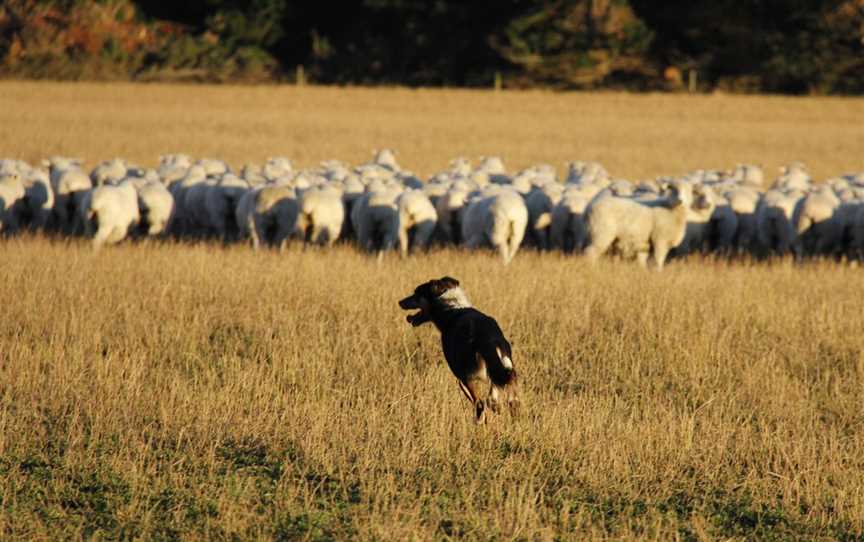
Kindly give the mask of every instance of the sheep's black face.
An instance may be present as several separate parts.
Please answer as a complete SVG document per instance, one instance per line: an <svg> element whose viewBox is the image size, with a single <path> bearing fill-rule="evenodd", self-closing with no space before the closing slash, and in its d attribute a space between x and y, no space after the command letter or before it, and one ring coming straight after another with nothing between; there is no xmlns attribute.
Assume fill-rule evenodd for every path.
<svg viewBox="0 0 864 542"><path fill-rule="evenodd" d="M693 206L694 210L708 210L711 206L711 202L708 194L703 191L701 191L696 194L695 199Z"/></svg>
<svg viewBox="0 0 864 542"><path fill-rule="evenodd" d="M416 287L413 294L399 301L399 306L404 310L408 310L419 309L419 311L406 317L406 319L412 326L416 327L431 320L430 309L434 301L448 290L459 285L459 281L451 277L444 277L441 279L434 279Z"/></svg>

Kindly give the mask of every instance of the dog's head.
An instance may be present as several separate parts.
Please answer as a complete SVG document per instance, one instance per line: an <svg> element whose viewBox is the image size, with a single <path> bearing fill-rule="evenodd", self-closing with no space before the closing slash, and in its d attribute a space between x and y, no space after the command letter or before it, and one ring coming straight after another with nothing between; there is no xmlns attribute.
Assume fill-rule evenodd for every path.
<svg viewBox="0 0 864 542"><path fill-rule="evenodd" d="M399 306L404 310L420 309L415 313L407 316L406 320L415 327L430 321L433 308L466 308L470 306L467 299L459 286L459 280L448 276L438 279L433 279L416 287L413 294L399 301Z"/></svg>

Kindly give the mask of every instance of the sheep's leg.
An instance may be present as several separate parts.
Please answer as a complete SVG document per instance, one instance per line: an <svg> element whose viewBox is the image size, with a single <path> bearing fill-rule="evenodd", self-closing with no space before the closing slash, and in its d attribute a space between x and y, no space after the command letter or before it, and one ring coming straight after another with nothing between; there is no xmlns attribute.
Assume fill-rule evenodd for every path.
<svg viewBox="0 0 864 542"><path fill-rule="evenodd" d="M111 244L115 244L120 242L125 239L127 235L128 227L116 226L111 229L107 242Z"/></svg>
<svg viewBox="0 0 864 542"><path fill-rule="evenodd" d="M436 225L435 221L427 220L419 223L415 228L414 243L416 247L425 250L429 248Z"/></svg>
<svg viewBox="0 0 864 542"><path fill-rule="evenodd" d="M509 234L506 242L508 246L508 256L509 258L508 263L514 259L519 250L525 234L517 231L513 222L510 222L509 227Z"/></svg>
<svg viewBox="0 0 864 542"><path fill-rule="evenodd" d="M607 239L605 238L601 239L595 238L585 250L585 254L591 264L596 264L601 256L606 253L613 243L614 239Z"/></svg>
<svg viewBox="0 0 864 542"><path fill-rule="evenodd" d="M339 237L341 229L341 227L328 227L326 230L326 247L331 248L335 244Z"/></svg>
<svg viewBox="0 0 864 542"><path fill-rule="evenodd" d="M510 263L511 258L508 245L505 241L498 244L498 250L503 260L505 265Z"/></svg>
<svg viewBox="0 0 864 542"><path fill-rule="evenodd" d="M61 231L65 231L69 222L68 211L69 205L68 196L64 195L56 195L54 205L52 211L54 218L55 227Z"/></svg>
<svg viewBox="0 0 864 542"><path fill-rule="evenodd" d="M373 251L372 242L369 221L368 217L361 216L358 221L355 235L360 248L367 253Z"/></svg>
<svg viewBox="0 0 864 542"><path fill-rule="evenodd" d="M397 226L398 234L398 242L400 257L404 258L407 256L409 248L409 242L408 229L404 227L406 224L400 224Z"/></svg>
<svg viewBox="0 0 864 542"><path fill-rule="evenodd" d="M264 234L264 225L261 217L250 217L249 222L249 226L250 234L253 250L257 251L260 250L261 238Z"/></svg>
<svg viewBox="0 0 864 542"><path fill-rule="evenodd" d="M63 214L64 218L62 225L63 233L70 235L74 235L83 234L85 226L84 221L86 211L76 195L70 194L67 198L65 202Z"/></svg>
<svg viewBox="0 0 864 542"><path fill-rule="evenodd" d="M658 271L663 269L666 258L671 248L665 243L661 242L655 244L653 252L654 260Z"/></svg>
<svg viewBox="0 0 864 542"><path fill-rule="evenodd" d="M555 222L553 222L553 226L550 226L549 237L549 241L550 249L554 247L560 249L565 252L570 252L567 248L567 243L565 240L565 236L563 228Z"/></svg>
<svg viewBox="0 0 864 542"><path fill-rule="evenodd" d="M636 257L637 261L641 268L647 268L647 264L649 257L649 251L638 251Z"/></svg>
<svg viewBox="0 0 864 542"><path fill-rule="evenodd" d="M576 225L571 230L571 251L577 252L583 252L588 244L588 237L584 225Z"/></svg>
<svg viewBox="0 0 864 542"><path fill-rule="evenodd" d="M479 248L482 243L483 238L483 234L477 234L465 239L465 245L467 249L473 250Z"/></svg>
<svg viewBox="0 0 864 542"><path fill-rule="evenodd" d="M320 225L316 224L311 230L310 239L314 246L323 246L326 242L326 232Z"/></svg>
<svg viewBox="0 0 864 542"><path fill-rule="evenodd" d="M109 238L113 230L112 228L100 227L96 232L93 238L92 243L94 250L98 251L105 243L109 241Z"/></svg>
<svg viewBox="0 0 864 542"><path fill-rule="evenodd" d="M302 238L304 251L310 246L308 245L317 243L316 231L317 231L316 227L312 224L306 224L301 227L300 232L300 237Z"/></svg>
<svg viewBox="0 0 864 542"><path fill-rule="evenodd" d="M7 214L7 220L5 221L4 228L10 233L17 233L20 227L20 223L17 214L14 210L10 210Z"/></svg>
<svg viewBox="0 0 864 542"><path fill-rule="evenodd" d="M399 242L399 230L392 226L388 228L383 237L381 252L389 251L393 250Z"/></svg>

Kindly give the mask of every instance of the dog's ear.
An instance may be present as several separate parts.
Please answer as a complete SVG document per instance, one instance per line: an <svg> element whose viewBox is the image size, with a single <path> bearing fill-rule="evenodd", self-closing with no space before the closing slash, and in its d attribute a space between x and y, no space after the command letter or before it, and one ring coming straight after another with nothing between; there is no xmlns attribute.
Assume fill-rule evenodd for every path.
<svg viewBox="0 0 864 542"><path fill-rule="evenodd" d="M460 283L457 279L447 276L445 276L438 281L443 286L445 290L454 287L458 287Z"/></svg>
<svg viewBox="0 0 864 542"><path fill-rule="evenodd" d="M427 291L431 297L436 297L440 296L450 289L459 285L457 280L450 277L444 277L440 279L434 279L423 285L427 288Z"/></svg>

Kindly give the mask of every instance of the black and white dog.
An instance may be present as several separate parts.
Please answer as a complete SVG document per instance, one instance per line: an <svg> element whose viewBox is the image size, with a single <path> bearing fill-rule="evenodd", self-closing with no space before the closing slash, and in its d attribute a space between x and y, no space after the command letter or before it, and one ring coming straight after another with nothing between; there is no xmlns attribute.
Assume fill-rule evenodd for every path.
<svg viewBox="0 0 864 542"><path fill-rule="evenodd" d="M472 307L456 279L448 276L419 285L412 294L398 302L403 310L420 309L417 313L408 316L407 321L415 327L431 321L441 332L444 355L450 368L459 381L460 388L474 407L477 423L484 421L486 406L497 412L502 395L513 415L518 413L517 375L512 360L511 346L495 320Z"/></svg>

